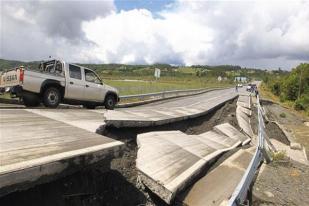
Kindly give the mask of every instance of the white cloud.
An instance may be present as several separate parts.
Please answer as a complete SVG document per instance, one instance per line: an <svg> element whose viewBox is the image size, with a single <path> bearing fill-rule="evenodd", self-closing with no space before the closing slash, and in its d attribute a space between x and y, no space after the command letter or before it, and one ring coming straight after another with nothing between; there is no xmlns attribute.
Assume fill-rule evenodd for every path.
<svg viewBox="0 0 309 206"><path fill-rule="evenodd" d="M96 55L105 62L140 63L146 63L150 64L159 62L178 63L189 63L183 61L186 56L186 60L194 62L199 61L199 51L206 51L210 48L210 44L212 32L208 28L191 21L179 15L167 14L160 19L156 18L147 10L142 9L140 10L122 11L103 18L99 18L93 21L88 22L84 22L83 28L87 38L92 41L97 43Z"/></svg>
<svg viewBox="0 0 309 206"><path fill-rule="evenodd" d="M94 55L105 62L138 63L148 63L161 62L190 64L238 64L246 66L278 67L279 66L288 68L296 63L309 60L309 38L306 37L309 32L309 2L300 1L292 2L271 2L267 1L248 2L178 1L165 10L155 15L144 9L127 11L123 11L91 21L84 22L83 29L88 39L97 43Z"/></svg>
<svg viewBox="0 0 309 206"><path fill-rule="evenodd" d="M71 61L81 62L130 63L150 63L193 64L238 64L244 66L265 67L263 68L278 67L289 68L301 62L309 61L309 40L307 36L309 32L309 1L197 1L179 0L169 5L162 11L158 13L152 13L145 9L138 9L127 11L116 11L112 2L101 1L101 8L93 2L74 5L69 13L50 2L41 2L37 5L27 4L12 4L15 12L6 13L2 21L4 25L1 29L2 38L0 56L8 58L31 59L37 59L47 55L56 55ZM70 1L59 5L65 8L69 7ZM20 49L16 50L17 44ZM36 8L40 8L38 12Z"/></svg>
<svg viewBox="0 0 309 206"><path fill-rule="evenodd" d="M83 21L88 21L99 16L105 16L110 14L115 8L112 0L99 0L94 2L78 1L36 0L38 1L0 1L0 7L1 11L0 16L1 20L0 31L0 58L16 59L21 60L39 60L48 58L48 56L59 57L70 61L81 62L94 61L98 62L100 60L93 58L92 51L94 44L85 38L85 35L81 27Z"/></svg>

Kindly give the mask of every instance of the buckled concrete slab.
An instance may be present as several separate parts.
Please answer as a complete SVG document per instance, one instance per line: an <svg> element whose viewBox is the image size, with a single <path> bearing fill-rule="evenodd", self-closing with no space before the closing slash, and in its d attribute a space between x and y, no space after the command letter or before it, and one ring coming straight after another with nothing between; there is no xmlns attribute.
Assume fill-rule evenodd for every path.
<svg viewBox="0 0 309 206"><path fill-rule="evenodd" d="M147 105L128 109L110 110L104 114L105 118L105 122L107 126L111 126L119 128L122 127L145 127L161 125L179 121L200 116L206 114L216 108L224 104L224 103L237 97L237 93L232 89L224 89L210 92L185 98L181 98L176 101L171 101L163 102L160 104Z"/></svg>
<svg viewBox="0 0 309 206"><path fill-rule="evenodd" d="M221 124L214 127L214 130L220 133L220 132L229 137L233 139L241 140L243 145L244 145L250 142L252 140L249 137L243 134L234 127L228 123L223 123L225 124Z"/></svg>
<svg viewBox="0 0 309 206"><path fill-rule="evenodd" d="M193 186L183 192L175 197L180 201L185 205L190 206L217 206L226 205L230 197L234 191L241 179L253 156L254 147L247 149L242 149L238 151L222 163L216 168L196 182Z"/></svg>
<svg viewBox="0 0 309 206"><path fill-rule="evenodd" d="M242 113L236 113L236 117L238 122L239 127L248 135L252 138L253 137L253 133L250 123L250 118L246 116L241 114Z"/></svg>
<svg viewBox="0 0 309 206"><path fill-rule="evenodd" d="M221 132L209 131L199 135L188 135L179 131L165 131L144 133L137 136L137 142L139 150L137 155L136 166L138 170L140 179L150 190L156 194L168 204L172 203L176 194L187 186L212 162L221 154L236 147L242 143L242 136L237 137L236 133L233 129L231 133L231 126L227 129L223 126L224 128L231 137L227 136Z"/></svg>
<svg viewBox="0 0 309 206"><path fill-rule="evenodd" d="M197 135L205 139L206 141L209 140L216 142L223 145L227 148L229 149L234 148L241 144L241 141L238 139L234 139L227 136L213 131L208 131L210 132L203 133L199 135Z"/></svg>
<svg viewBox="0 0 309 206"><path fill-rule="evenodd" d="M250 101L251 96L249 95L240 95L238 98L236 112L236 118L238 122L239 127L243 130L245 134L246 134L250 137L253 138L253 133L250 122L251 110L250 111L251 105L251 99Z"/></svg>
<svg viewBox="0 0 309 206"><path fill-rule="evenodd" d="M252 115L252 111L249 109L245 107L239 106L236 108L238 109L243 113L250 117Z"/></svg>
<svg viewBox="0 0 309 206"><path fill-rule="evenodd" d="M249 93L247 94L241 94L238 96L237 105L238 106L245 107L243 108L251 109L251 101L250 97L251 98Z"/></svg>
<svg viewBox="0 0 309 206"><path fill-rule="evenodd" d="M7 194L11 192L28 188L35 185L51 181L79 170L99 161L103 161L107 169L112 158L119 156L124 145L122 142L111 139L72 125L46 117L45 115L40 115L36 112L29 111L22 109L1 109L0 114L0 132L1 136L0 141L0 155L1 159L0 164L0 196Z"/></svg>

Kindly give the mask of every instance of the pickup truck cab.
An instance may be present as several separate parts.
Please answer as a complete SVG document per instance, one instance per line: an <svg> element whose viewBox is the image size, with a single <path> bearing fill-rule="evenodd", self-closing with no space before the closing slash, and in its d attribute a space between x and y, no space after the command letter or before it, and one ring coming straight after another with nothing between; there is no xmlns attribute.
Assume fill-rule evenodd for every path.
<svg viewBox="0 0 309 206"><path fill-rule="evenodd" d="M75 104L82 105L87 108L94 109L95 107L104 105L108 109L113 109L119 100L119 94L117 89L103 83L96 73L92 70L88 68L74 64L67 63L60 60L49 60L51 61L46 61L39 64L39 68L36 70L25 69L21 67L2 74L1 77L0 87L10 87L10 93L21 98L26 106L37 106L42 102L47 107L56 108L61 103Z"/></svg>

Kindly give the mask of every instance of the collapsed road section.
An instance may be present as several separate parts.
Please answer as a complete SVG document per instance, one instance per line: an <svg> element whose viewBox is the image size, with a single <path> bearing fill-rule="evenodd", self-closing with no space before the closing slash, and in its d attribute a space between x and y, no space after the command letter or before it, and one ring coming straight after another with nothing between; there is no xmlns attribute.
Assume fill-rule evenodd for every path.
<svg viewBox="0 0 309 206"><path fill-rule="evenodd" d="M252 113L251 110L251 98L250 94L242 93L244 94L240 94L237 101L236 116L238 123L238 124L243 131L249 136L250 136L252 139L254 135L250 124L251 120L250 117Z"/></svg>
<svg viewBox="0 0 309 206"><path fill-rule="evenodd" d="M232 89L225 89L221 90L211 91L204 94L198 95L193 98L180 98L175 101L167 101L160 104L156 103L125 110L123 109L119 110L107 111L104 115L106 119L105 120L106 126L112 126L117 128L126 127L146 127L163 125L200 116L205 114L222 105L226 102L238 96L238 94Z"/></svg>
<svg viewBox="0 0 309 206"><path fill-rule="evenodd" d="M0 197L11 192L32 187L37 184L48 182L72 173L82 168L99 161L106 161L107 169L111 160L119 155L124 145L122 142L111 139L72 125L36 114L32 112L21 109L1 109L0 129L1 133L0 144L0 155L1 159L0 176Z"/></svg>
<svg viewBox="0 0 309 206"><path fill-rule="evenodd" d="M209 131L198 135L188 135L179 131L168 131L144 133L137 136L137 141L139 148L137 159L137 168L139 172L139 176L143 183L167 203L170 204L173 200L176 194L186 186L192 182L196 176L198 176L205 167L215 161L216 157L224 152L232 149L244 143L248 143L250 139L238 131L228 123L217 125L213 131Z"/></svg>
<svg viewBox="0 0 309 206"><path fill-rule="evenodd" d="M212 108L205 111L204 115L197 115L199 117L151 127L119 128L109 125L105 128L106 136L117 139L121 139L125 144L112 151L108 157L100 159L109 163L108 171L102 169L101 165L95 164L89 166L88 162L89 158L83 158L79 161L69 161L65 159L61 162L69 164L68 168L76 168L78 172L44 184L39 184L32 188L19 193L13 193L2 198L3 205L21 205L21 199L31 195L34 205L39 204L43 198L51 204L57 202L71 201L76 205L136 205L140 204L155 205L165 205L168 198L161 198L160 193L168 194L171 204L174 197L181 198L176 194L183 188L188 188L189 184L194 184L191 178L198 177L200 172L204 174L212 167L226 157L228 157L250 141L250 137L240 132L236 117L236 101L228 101L228 103L220 103L227 97L220 97L227 92L231 93L230 99L239 95L233 90L224 90L218 93L198 95L191 98L181 98L176 101L165 101L161 103L151 104L126 110L128 111L141 110L147 111L153 109L160 111L160 108L166 107L173 111L180 107L184 108L193 109L196 105L201 106L214 103ZM72 136L76 137L81 133L79 129L87 133L87 136L78 140L87 146L91 132L100 119L99 115L105 114L104 110L92 111L88 115L86 110L66 111L36 109L38 110L20 110L29 114L34 115L34 119L28 119L29 126L28 131L36 125L34 132L38 132L37 138L47 133L40 133L41 127L54 131L59 136L67 133L68 139L72 138L61 125L72 127ZM157 192L153 191L151 185L147 183L147 178L152 174L142 177L142 169L152 165L144 166L142 164L158 161L164 165L164 156L169 155L164 153L171 150L182 153L175 157L183 157L177 164L176 168L169 169L163 168L160 172L166 181L171 181L169 190L162 189ZM141 160L145 158L150 158L148 154L155 146L155 141L139 140L141 136L156 133L165 136L162 141L172 146L163 151L159 150L155 151L158 158L153 161ZM143 150L141 145L148 147L146 155L139 155ZM80 115L84 116L82 125L78 123L77 119ZM85 170L81 169L85 163L89 167ZM46 121L57 122L58 126L53 126L53 124ZM188 172L179 172L179 167ZM136 135L140 148L136 146ZM63 191L54 194L52 190ZM81 163L78 165L70 164L76 162ZM59 174L66 174L63 169ZM88 129L87 122L92 123ZM119 152L124 154L117 157ZM160 163L152 166L159 167ZM188 115L184 111L181 115ZM185 176L191 172L192 176ZM99 137L106 139L105 135ZM46 144L48 150L50 144ZM38 142L32 141L33 145ZM177 132L172 130L182 130ZM56 178L56 174L51 176ZM165 204L162 199L166 200ZM176 177L178 173L180 177ZM49 196L45 196L48 192Z"/></svg>

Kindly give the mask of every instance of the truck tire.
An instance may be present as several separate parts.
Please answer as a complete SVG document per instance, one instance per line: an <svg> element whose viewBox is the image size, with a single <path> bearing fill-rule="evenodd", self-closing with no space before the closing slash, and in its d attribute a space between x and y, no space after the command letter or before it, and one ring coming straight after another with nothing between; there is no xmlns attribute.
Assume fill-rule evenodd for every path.
<svg viewBox="0 0 309 206"><path fill-rule="evenodd" d="M43 103L46 107L55 108L59 105L61 99L61 95L59 89L58 89L54 87L50 87L46 89L43 94Z"/></svg>
<svg viewBox="0 0 309 206"><path fill-rule="evenodd" d="M116 99L114 95L110 94L108 94L105 98L104 104L106 109L111 110L113 110L116 104Z"/></svg>
<svg viewBox="0 0 309 206"><path fill-rule="evenodd" d="M36 95L32 94L26 94L28 95L24 95L22 98L23 102L26 107L36 107L40 105L40 103L39 99Z"/></svg>

